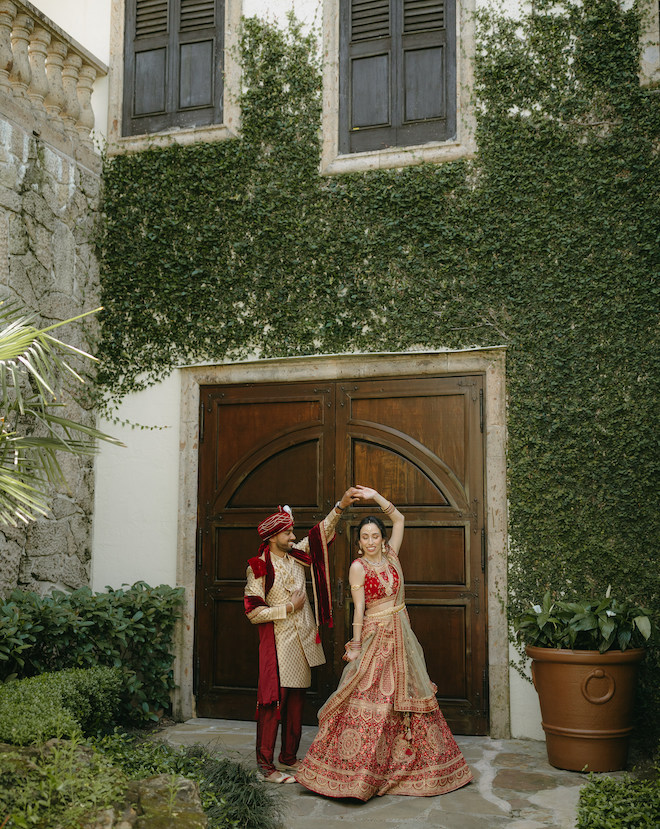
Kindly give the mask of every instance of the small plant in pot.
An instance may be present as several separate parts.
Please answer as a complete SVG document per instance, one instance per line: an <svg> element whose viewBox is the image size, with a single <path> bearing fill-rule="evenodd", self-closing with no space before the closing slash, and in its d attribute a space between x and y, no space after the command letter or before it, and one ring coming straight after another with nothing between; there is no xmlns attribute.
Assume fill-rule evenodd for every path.
<svg viewBox="0 0 660 829"><path fill-rule="evenodd" d="M634 699L638 667L651 632L649 611L630 602L616 598L609 587L605 596L599 599L569 600L554 599L548 591L541 603L531 605L512 619L516 637L532 660L532 678L539 697L549 762L559 768L581 771L613 771L625 768L630 734L632 730Z"/></svg>

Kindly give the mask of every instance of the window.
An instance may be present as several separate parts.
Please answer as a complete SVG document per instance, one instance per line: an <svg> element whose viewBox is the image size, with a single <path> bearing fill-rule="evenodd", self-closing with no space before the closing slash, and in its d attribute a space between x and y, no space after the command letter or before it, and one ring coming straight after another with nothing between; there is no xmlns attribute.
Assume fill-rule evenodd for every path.
<svg viewBox="0 0 660 829"><path fill-rule="evenodd" d="M343 0L340 7L339 36L339 152L347 154L409 146L451 139L456 135L456 81L455 0Z"/></svg>
<svg viewBox="0 0 660 829"><path fill-rule="evenodd" d="M222 87L224 6L223 0L126 0L123 109L122 134L126 136L157 132L174 128L189 128L221 123L223 116L223 91Z"/></svg>

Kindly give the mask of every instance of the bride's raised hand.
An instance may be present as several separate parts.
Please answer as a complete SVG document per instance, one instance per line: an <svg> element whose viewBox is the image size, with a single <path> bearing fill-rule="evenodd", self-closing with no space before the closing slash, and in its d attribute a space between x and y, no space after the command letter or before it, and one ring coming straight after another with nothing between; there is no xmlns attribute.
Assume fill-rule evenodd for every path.
<svg viewBox="0 0 660 829"><path fill-rule="evenodd" d="M374 499L378 492L372 488L359 485L354 485L353 490L357 492L358 496L361 500L370 500Z"/></svg>

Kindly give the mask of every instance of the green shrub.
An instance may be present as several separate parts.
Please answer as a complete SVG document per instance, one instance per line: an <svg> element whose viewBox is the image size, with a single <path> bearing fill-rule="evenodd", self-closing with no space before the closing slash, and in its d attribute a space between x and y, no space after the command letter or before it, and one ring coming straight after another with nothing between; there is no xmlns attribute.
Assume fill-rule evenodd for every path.
<svg viewBox="0 0 660 829"><path fill-rule="evenodd" d="M612 596L609 587L604 597L566 601L555 598L547 590L540 605L531 604L513 619L513 626L516 637L522 644L538 647L565 648L576 650L598 650L602 653L615 649L644 648L650 638L652 627L648 610L639 607L632 603Z"/></svg>
<svg viewBox="0 0 660 829"><path fill-rule="evenodd" d="M184 590L163 585L153 588L141 581L129 588L96 593L85 587L68 594L58 591L46 597L31 592L15 590L6 601L0 600L0 681L16 675L21 678L64 668L102 665L120 668L123 677L122 720L136 722L158 719L160 711L170 710L170 692L174 685L172 667L172 637Z"/></svg>
<svg viewBox="0 0 660 829"><path fill-rule="evenodd" d="M0 687L0 740L15 745L24 745L43 742L53 737L78 737L83 734L92 734L115 722L118 712L122 683L120 671L106 666L87 669L72 669L6 683Z"/></svg>
<svg viewBox="0 0 660 829"><path fill-rule="evenodd" d="M210 829L234 826L243 829L275 829L282 825L283 803L278 787L266 783L258 773L203 746L173 747L159 741L145 740L116 730L113 734L94 739L92 744L101 751L129 777L135 779L161 774L180 775L195 781L199 784L202 803L209 820Z"/></svg>
<svg viewBox="0 0 660 829"><path fill-rule="evenodd" d="M121 770L113 766L102 754L80 746L76 741L59 741L36 749L28 756L23 752L0 753L0 821L7 820L6 827L39 827L43 829L66 829L83 826L82 820L118 802L126 788L126 779Z"/></svg>
<svg viewBox="0 0 660 829"><path fill-rule="evenodd" d="M44 685L23 689L24 680L11 684L12 691L17 686L17 693L12 695L4 693L5 685L0 693L0 740L14 745L25 745L44 742L52 737L68 737L79 736L81 732L80 726L74 715L62 706L60 700L52 698Z"/></svg>
<svg viewBox="0 0 660 829"><path fill-rule="evenodd" d="M32 615L24 613L15 601L0 601L0 678L5 681L16 676L23 671L25 664L23 652L33 647L39 635L43 630L43 625L36 622Z"/></svg>
<svg viewBox="0 0 660 829"><path fill-rule="evenodd" d="M590 782L581 789L578 808L577 829L656 829L660 824L660 779L650 780L638 780L628 777L621 779L591 777Z"/></svg>

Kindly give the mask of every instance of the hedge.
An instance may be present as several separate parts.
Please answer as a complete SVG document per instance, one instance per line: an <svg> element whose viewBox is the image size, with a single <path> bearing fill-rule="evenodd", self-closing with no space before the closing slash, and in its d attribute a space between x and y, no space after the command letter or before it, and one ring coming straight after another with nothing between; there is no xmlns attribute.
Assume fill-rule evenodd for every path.
<svg viewBox="0 0 660 829"><path fill-rule="evenodd" d="M119 668L123 681L121 715L124 721L139 722L156 719L170 708L170 692L174 686L172 644L174 626L180 611L183 589L163 585L153 588L142 581L129 588L95 593L85 587L68 594L57 590L47 597L31 592L16 590L6 599L0 599L0 680L15 677L21 678L69 667L89 667L102 665Z"/></svg>
<svg viewBox="0 0 660 829"><path fill-rule="evenodd" d="M105 667L96 667L85 669L70 669L20 680L10 681L0 686L0 741L16 745L40 744L51 738L80 737L106 730L114 724L118 718L122 680L120 669Z"/></svg>

